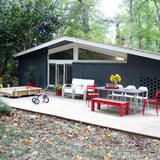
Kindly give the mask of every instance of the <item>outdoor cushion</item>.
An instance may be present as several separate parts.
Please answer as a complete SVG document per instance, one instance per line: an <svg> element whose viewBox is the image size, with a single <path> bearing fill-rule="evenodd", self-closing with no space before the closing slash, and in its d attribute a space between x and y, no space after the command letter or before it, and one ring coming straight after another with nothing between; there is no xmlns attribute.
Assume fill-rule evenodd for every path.
<svg viewBox="0 0 160 160"><path fill-rule="evenodd" d="M72 93L72 88L67 87L64 89L65 93Z"/></svg>
<svg viewBox="0 0 160 160"><path fill-rule="evenodd" d="M72 84L64 84L62 88L62 96L64 97L66 92L66 94L71 94L72 96L73 99L74 93L73 95L74 89L74 88L78 86L82 86L83 84L83 80L82 79L74 78L72 80Z"/></svg>

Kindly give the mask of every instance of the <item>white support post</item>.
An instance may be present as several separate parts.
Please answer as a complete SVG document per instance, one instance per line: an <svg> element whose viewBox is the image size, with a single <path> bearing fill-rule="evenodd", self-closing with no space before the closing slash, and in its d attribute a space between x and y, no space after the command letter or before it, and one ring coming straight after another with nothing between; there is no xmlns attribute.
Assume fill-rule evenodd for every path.
<svg viewBox="0 0 160 160"><path fill-rule="evenodd" d="M78 60L78 55L79 49L78 45L75 44L73 48L73 60L76 61Z"/></svg>

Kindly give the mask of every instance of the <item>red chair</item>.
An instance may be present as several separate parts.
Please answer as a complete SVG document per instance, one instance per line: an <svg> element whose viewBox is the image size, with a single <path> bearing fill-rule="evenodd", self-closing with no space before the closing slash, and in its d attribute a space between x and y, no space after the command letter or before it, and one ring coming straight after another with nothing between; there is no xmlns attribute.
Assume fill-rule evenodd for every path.
<svg viewBox="0 0 160 160"><path fill-rule="evenodd" d="M156 112L158 117L158 98L160 95L160 91L157 90L156 93L155 99L145 99L144 101L143 110L142 109L143 113L144 116L145 109L147 104L150 103L155 103L156 107Z"/></svg>
<svg viewBox="0 0 160 160"><path fill-rule="evenodd" d="M93 85L87 85L86 92L86 105L88 102L88 108L90 105L89 106L90 103L92 98L100 97L99 96L99 95L97 87L99 85L95 84Z"/></svg>

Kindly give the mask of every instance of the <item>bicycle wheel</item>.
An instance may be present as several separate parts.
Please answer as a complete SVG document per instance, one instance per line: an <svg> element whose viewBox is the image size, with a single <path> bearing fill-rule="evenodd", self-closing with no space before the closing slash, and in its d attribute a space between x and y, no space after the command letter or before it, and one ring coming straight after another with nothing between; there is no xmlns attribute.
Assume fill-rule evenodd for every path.
<svg viewBox="0 0 160 160"><path fill-rule="evenodd" d="M49 98L47 97L46 96L44 100L46 104L47 103L49 102Z"/></svg>
<svg viewBox="0 0 160 160"><path fill-rule="evenodd" d="M35 104L39 104L40 103L39 99L35 98L32 98L32 102Z"/></svg>

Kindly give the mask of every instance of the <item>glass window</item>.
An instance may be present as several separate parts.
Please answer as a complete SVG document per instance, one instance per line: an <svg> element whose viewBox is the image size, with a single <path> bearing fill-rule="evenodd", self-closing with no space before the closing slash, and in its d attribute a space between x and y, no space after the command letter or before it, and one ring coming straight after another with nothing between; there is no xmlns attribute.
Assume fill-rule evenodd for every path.
<svg viewBox="0 0 160 160"><path fill-rule="evenodd" d="M70 60L71 59L72 61L73 57L73 49L69 49L69 50L62 51L60 52L54 53L50 55L49 54L49 59L55 59L59 60L68 59Z"/></svg>
<svg viewBox="0 0 160 160"><path fill-rule="evenodd" d="M55 84L55 64L49 64L49 84Z"/></svg>
<svg viewBox="0 0 160 160"><path fill-rule="evenodd" d="M79 51L79 57L78 55L79 60L116 60L116 57L108 55L95 52L83 49L80 48Z"/></svg>
<svg viewBox="0 0 160 160"><path fill-rule="evenodd" d="M71 84L72 80L72 64L65 64L65 83Z"/></svg>

